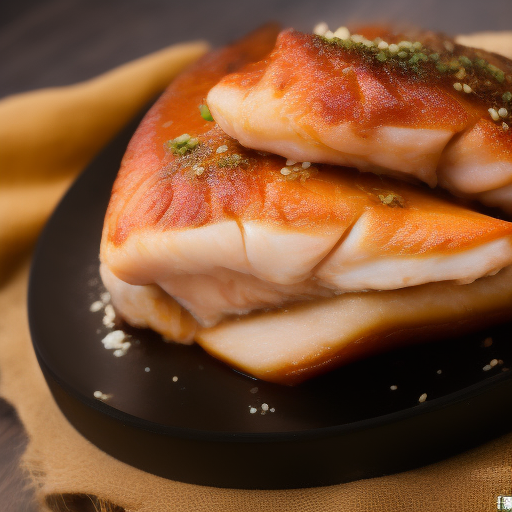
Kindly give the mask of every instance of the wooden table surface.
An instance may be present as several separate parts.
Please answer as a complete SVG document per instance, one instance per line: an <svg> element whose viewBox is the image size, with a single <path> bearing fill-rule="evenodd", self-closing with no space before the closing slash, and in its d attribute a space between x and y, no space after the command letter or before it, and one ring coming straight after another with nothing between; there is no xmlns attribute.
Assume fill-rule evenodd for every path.
<svg viewBox="0 0 512 512"><path fill-rule="evenodd" d="M19 0L0 2L0 97L44 87L66 85L92 77L113 67L174 43L188 40L205 39L218 46L235 39L266 21L274 20L309 32L317 22L326 21L332 27L348 24L386 21L417 25L452 34L489 30L512 30L512 1L508 0L328 0L260 0L247 3L239 0L181 2L169 0ZM25 490L18 464L19 457L26 444L26 437L13 409L0 399L0 511L5 512L31 512L37 510L29 491ZM94 510L89 499L69 499L59 510Z"/></svg>

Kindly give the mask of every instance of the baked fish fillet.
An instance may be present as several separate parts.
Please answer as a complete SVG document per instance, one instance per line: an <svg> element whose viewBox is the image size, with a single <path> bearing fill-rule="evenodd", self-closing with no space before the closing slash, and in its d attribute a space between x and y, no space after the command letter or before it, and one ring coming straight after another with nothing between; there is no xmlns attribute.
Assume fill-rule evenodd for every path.
<svg viewBox="0 0 512 512"><path fill-rule="evenodd" d="M319 34L307 34L288 29L281 33L270 56L225 77L208 93L207 102L213 117L223 130L246 147L278 154L294 161L335 164L402 178L420 180L433 187L438 184L458 196L471 198L512 213L512 133L510 116L512 112L512 62L504 57L459 45L452 40L430 32L396 33L388 29L369 27L352 36L346 28L340 28L333 34L324 27Z"/></svg>
<svg viewBox="0 0 512 512"><path fill-rule="evenodd" d="M251 61L259 60L272 49L276 35L274 28L266 28L230 47L208 55L173 83L146 116L130 143L114 186L104 225L100 255L102 277L118 313L133 325L153 328L169 339L187 343L197 339L214 354L235 364L219 342L227 325L248 325L242 315L295 307L311 311L326 300L338 305L358 296L361 306L359 318L364 318L364 309L370 297L392 297L382 290L416 290L426 283L441 283L470 297L454 317L485 323L489 298L478 294L476 283L506 279L503 270L512 264L512 224L471 210L427 189L392 179L331 165L287 165L283 157L247 149L227 134L200 109L208 92L222 77ZM323 336L316 348L309 337L312 324L305 322L304 338L294 339L300 354L301 379L307 377L309 359L313 375L321 365L316 355L330 335ZM436 322L423 312L423 301L417 301L418 307L396 311L394 329L398 331L407 323ZM389 323L383 312L380 317L373 301L373 331L381 337ZM343 337L343 347L357 341L358 329L346 330L344 336L334 335L332 348ZM435 292L427 291L426 300L435 300Z"/></svg>

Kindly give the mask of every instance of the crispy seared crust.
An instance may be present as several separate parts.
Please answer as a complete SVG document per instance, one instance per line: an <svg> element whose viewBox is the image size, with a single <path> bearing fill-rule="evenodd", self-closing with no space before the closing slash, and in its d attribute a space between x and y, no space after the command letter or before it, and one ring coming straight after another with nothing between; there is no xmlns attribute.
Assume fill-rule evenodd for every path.
<svg viewBox="0 0 512 512"><path fill-rule="evenodd" d="M378 27L370 27L357 32L369 40L378 37L390 44L415 41L423 44L421 51L403 51L404 58L378 50L376 44L369 48L363 44L348 46L338 40L287 30L280 34L274 51L266 58L224 78L208 95L208 102L214 116L224 131L248 147L279 154L292 159L354 166L360 170L421 180L434 187L438 182L457 196L474 198L512 213L512 199L490 197L486 192L512 184L512 129L510 129L512 108L512 62L504 57L459 45L449 38L429 32L398 33ZM477 124L478 144L466 137ZM465 163L476 158L475 171ZM475 172L481 172L485 178L474 181ZM493 173L491 165L502 169Z"/></svg>
<svg viewBox="0 0 512 512"><path fill-rule="evenodd" d="M103 246L121 247L132 233L147 230L167 231L193 228L231 219L239 221L256 220L304 231L349 228L365 212L374 229L372 239L367 242L381 254L427 254L432 252L462 250L512 233L511 224L476 213L425 190L390 179L361 174L348 169L325 165L285 176L279 172L286 162L280 156L264 154L244 148L220 130L217 124L203 120L198 109L209 89L227 73L248 60L256 60L272 48L276 32L274 28L267 28L236 45L210 54L173 83L144 120L130 144L114 187L105 223ZM184 156L177 156L164 147L165 142L187 132L201 141L198 148ZM381 199L392 194L399 196L401 204L385 205ZM204 167L204 172L198 176L194 173L194 166ZM237 166L230 159L234 154L241 156ZM226 145L228 150L217 154L217 148ZM416 229L417 226L430 226L429 231Z"/></svg>

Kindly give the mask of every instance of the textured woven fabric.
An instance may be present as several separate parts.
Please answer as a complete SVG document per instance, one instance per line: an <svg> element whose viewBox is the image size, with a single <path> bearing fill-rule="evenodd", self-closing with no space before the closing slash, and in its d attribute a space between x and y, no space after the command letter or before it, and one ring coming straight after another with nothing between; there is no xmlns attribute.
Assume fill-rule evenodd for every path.
<svg viewBox="0 0 512 512"><path fill-rule="evenodd" d="M412 471L386 477L321 488L280 491L250 491L208 488L166 480L143 472L111 458L86 440L67 422L54 402L41 374L31 347L26 314L26 292L30 250L41 227L54 205L76 174L128 119L185 65L205 51L205 45L199 43L171 48L130 64L92 81L75 86L20 95L0 102L0 307L0 394L15 406L29 436L29 444L24 457L24 465L31 473L42 508L48 509L49 497L64 494L84 494L98 497L132 512L191 511L255 512L259 511L308 512L351 511L453 511L479 512L496 510L496 497L500 494L512 494L512 433L472 451L436 464ZM491 49L512 55L512 34L503 34L497 38L491 33ZM489 38L465 39L465 44L488 46Z"/></svg>

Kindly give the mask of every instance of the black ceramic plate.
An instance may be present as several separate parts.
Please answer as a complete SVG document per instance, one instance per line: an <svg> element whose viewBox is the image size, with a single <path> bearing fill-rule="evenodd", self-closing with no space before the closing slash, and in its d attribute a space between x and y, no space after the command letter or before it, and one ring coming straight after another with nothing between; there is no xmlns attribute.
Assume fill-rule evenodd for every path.
<svg viewBox="0 0 512 512"><path fill-rule="evenodd" d="M86 438L111 455L134 466L166 478L206 485L242 488L288 488L325 485L388 474L417 467L470 448L510 429L512 414L512 371L505 370L512 365L511 324L462 338L408 348L356 363L292 388L258 381L236 372L204 353L199 347L166 343L154 332L123 327L131 336L132 346L124 356L117 357L101 343L110 330L102 324L103 312L90 312L90 306L104 290L98 275L98 255L103 218L119 163L137 120L112 142L75 183L56 210L39 241L34 260L29 291L29 317L34 348L52 393L66 417ZM95 390L110 395L105 402L94 398ZM494 359L501 361L486 372L482 369ZM428 400L419 404L419 397L426 392ZM491 344L483 342L492 336Z"/></svg>

